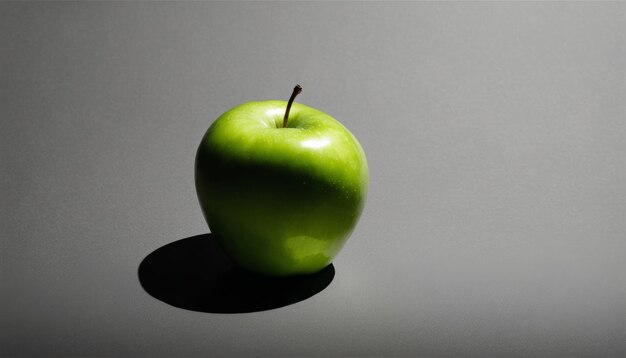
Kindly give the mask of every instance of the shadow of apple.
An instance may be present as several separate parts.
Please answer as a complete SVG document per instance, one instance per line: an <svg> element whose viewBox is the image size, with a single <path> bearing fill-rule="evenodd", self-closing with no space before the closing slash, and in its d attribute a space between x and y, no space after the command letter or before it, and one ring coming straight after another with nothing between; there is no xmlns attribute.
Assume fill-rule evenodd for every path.
<svg viewBox="0 0 626 358"><path fill-rule="evenodd" d="M145 291L155 298L176 307L189 310L212 313L242 313L269 310L289 305L306 299L322 291L332 282L335 274L334 266L331 264L316 274L281 278L261 276L246 271L236 266L223 252L212 234L203 234L179 240L161 247L146 256L139 266L138 272L139 280Z"/></svg>

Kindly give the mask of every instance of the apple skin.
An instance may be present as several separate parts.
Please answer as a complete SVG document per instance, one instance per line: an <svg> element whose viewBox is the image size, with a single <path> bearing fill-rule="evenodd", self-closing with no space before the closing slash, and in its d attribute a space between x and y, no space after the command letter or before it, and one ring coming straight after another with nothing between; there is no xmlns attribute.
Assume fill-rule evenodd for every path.
<svg viewBox="0 0 626 358"><path fill-rule="evenodd" d="M281 128L287 102L274 100L243 103L224 113L209 128L203 138L197 151L195 165L195 184L201 208L210 229L226 253L237 263L244 268L257 273L275 276L288 276L318 272L328 265L339 252L355 227L365 204L368 188L368 168L364 152L357 140L344 126L327 114L302 104L292 103L287 128Z"/></svg>

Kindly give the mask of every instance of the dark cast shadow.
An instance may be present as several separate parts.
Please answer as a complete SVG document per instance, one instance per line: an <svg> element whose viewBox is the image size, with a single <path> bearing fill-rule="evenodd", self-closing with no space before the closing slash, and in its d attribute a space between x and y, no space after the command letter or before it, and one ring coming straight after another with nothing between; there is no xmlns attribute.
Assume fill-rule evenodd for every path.
<svg viewBox="0 0 626 358"><path fill-rule="evenodd" d="M141 263L138 270L139 281L146 292L155 298L176 307L189 310L212 313L242 313L269 310L289 305L306 299L322 291L332 282L335 274L335 267L331 264L316 274L282 278L267 277L250 273L236 266L220 248L212 233L182 239L163 246L149 254Z"/></svg>

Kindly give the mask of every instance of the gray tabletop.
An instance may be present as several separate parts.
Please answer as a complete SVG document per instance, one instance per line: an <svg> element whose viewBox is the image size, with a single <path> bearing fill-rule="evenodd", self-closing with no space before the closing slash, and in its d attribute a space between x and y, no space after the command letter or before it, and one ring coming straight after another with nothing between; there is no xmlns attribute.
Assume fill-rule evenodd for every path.
<svg viewBox="0 0 626 358"><path fill-rule="evenodd" d="M181 356L286 355L290 356L505 355L626 356L626 3L282 3L0 3L0 241L0 354L10 356ZM224 111L242 102L264 99L287 99L295 82L305 87L299 101L331 114L354 132L367 153L371 177L368 203L356 230L334 263L335 279L317 294L281 308L240 314L199 312L170 305L148 293L139 282L139 265L152 253L167 244L209 232L197 202L193 178L194 153L205 130Z"/></svg>

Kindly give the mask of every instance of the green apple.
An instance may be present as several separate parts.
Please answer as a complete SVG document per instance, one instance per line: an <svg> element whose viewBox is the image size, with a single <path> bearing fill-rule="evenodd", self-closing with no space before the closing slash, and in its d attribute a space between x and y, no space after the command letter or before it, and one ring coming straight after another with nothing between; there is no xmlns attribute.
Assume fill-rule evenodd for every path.
<svg viewBox="0 0 626 358"><path fill-rule="evenodd" d="M368 167L363 149L351 132L329 115L313 108L292 101L302 89L297 85L289 102L274 100L251 102L236 106L222 115L209 127L198 148L195 163L195 182L201 208L211 231L227 254L242 267L257 273L276 276L286 276L315 273L328 266L341 249L356 225L365 204L368 187Z"/></svg>

